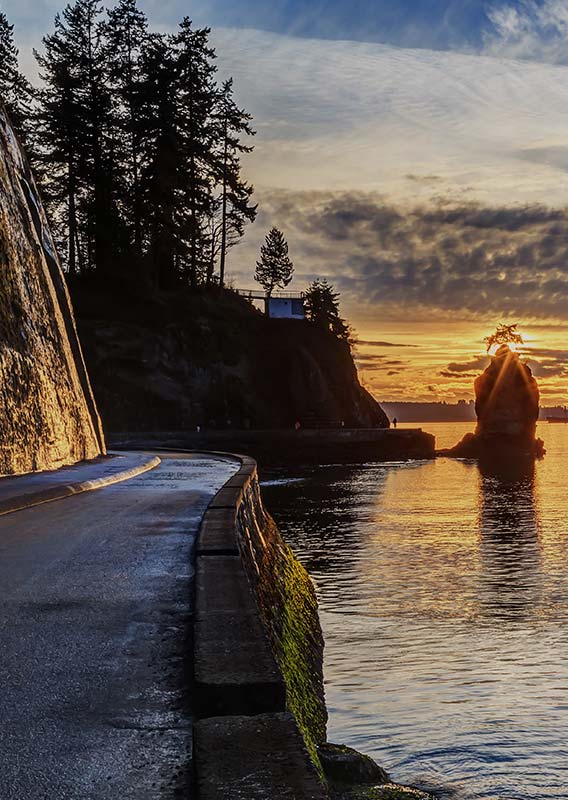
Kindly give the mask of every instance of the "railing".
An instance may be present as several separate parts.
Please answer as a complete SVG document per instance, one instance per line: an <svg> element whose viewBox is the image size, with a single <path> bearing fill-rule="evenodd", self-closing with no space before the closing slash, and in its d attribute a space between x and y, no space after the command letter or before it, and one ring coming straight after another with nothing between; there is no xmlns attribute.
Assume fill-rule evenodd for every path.
<svg viewBox="0 0 568 800"><path fill-rule="evenodd" d="M257 290L233 289L234 292L240 296L250 299L255 299L264 300L268 299L267 293ZM273 292L270 297L273 299L305 299L305 292Z"/></svg>

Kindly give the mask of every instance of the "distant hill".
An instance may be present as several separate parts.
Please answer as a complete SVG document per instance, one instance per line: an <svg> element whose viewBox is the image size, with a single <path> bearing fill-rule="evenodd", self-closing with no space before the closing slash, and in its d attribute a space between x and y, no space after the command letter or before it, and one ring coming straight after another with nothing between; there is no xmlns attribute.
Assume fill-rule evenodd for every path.
<svg viewBox="0 0 568 800"><path fill-rule="evenodd" d="M134 285L123 290L109 289L92 280L71 286L82 346L106 431L173 431L233 428L291 428L298 421L305 427L388 427L388 419L374 398L361 386L348 344L304 320L270 319L232 291L218 289L152 293Z"/></svg>
<svg viewBox="0 0 568 800"><path fill-rule="evenodd" d="M455 404L435 402L381 402L381 406L391 421L396 417L399 422L442 422L475 421L476 417L473 399L469 402L462 400Z"/></svg>
<svg viewBox="0 0 568 800"><path fill-rule="evenodd" d="M461 400L454 404L439 402L426 403L420 402L395 402L387 401L381 402L381 406L391 421L396 417L398 421L403 423L426 422L475 422L476 418L474 401ZM561 417L566 416L565 407L561 406L554 407L541 407L539 419L544 420L549 416Z"/></svg>

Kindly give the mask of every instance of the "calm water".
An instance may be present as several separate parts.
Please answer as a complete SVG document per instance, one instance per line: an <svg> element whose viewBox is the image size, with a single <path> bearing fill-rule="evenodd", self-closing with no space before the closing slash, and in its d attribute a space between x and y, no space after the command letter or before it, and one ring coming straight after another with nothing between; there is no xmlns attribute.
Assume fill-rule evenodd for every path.
<svg viewBox="0 0 568 800"><path fill-rule="evenodd" d="M373 755L397 780L435 789L441 797L528 800L568 797L568 425L540 425L548 453L532 473L504 476L482 475L476 464L452 460L349 467L327 466L271 475L263 493L285 536L309 570L317 586L326 641L326 691L330 713L329 738ZM429 424L424 428L436 434L439 447L453 445L471 426L467 424Z"/></svg>

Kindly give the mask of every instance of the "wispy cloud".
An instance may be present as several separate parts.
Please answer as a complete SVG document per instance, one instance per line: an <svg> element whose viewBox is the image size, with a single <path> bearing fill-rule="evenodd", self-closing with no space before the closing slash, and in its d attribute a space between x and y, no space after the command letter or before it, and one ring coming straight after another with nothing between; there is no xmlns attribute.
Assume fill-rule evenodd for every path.
<svg viewBox="0 0 568 800"><path fill-rule="evenodd" d="M354 188L382 192L391 197L427 199L438 194L462 201L466 196L487 204L519 202L565 203L567 163L568 71L560 66L449 52L403 49L379 44L301 39L249 30L219 29L214 31L221 72L234 75L240 101L253 112L258 130L255 154L247 161L247 170L259 187L313 190L344 190Z"/></svg>
<svg viewBox="0 0 568 800"><path fill-rule="evenodd" d="M568 2L564 0L545 0L539 3L532 0L518 0L506 4L489 6L486 13L490 23L483 34L483 48L485 53L501 57L533 60L557 64L568 64Z"/></svg>
<svg viewBox="0 0 568 800"><path fill-rule="evenodd" d="M490 361L490 358L486 356L478 356L467 362L461 363L456 362L448 364L447 371L451 373L469 373L473 372L477 374L486 368Z"/></svg>
<svg viewBox="0 0 568 800"><path fill-rule="evenodd" d="M358 347L359 346L369 347L384 348L407 348L409 347L414 348L418 346L414 344L396 343L384 341L358 339L356 343Z"/></svg>

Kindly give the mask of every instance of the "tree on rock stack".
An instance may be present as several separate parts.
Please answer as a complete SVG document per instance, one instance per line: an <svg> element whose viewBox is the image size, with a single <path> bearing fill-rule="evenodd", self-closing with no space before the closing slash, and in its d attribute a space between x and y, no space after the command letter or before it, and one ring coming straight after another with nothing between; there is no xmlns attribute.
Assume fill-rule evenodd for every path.
<svg viewBox="0 0 568 800"><path fill-rule="evenodd" d="M265 242L262 246L260 260L256 262L255 280L264 288L268 297L270 297L275 288L283 289L291 282L294 270L293 264L288 254L288 245L281 231L274 226L266 236Z"/></svg>

